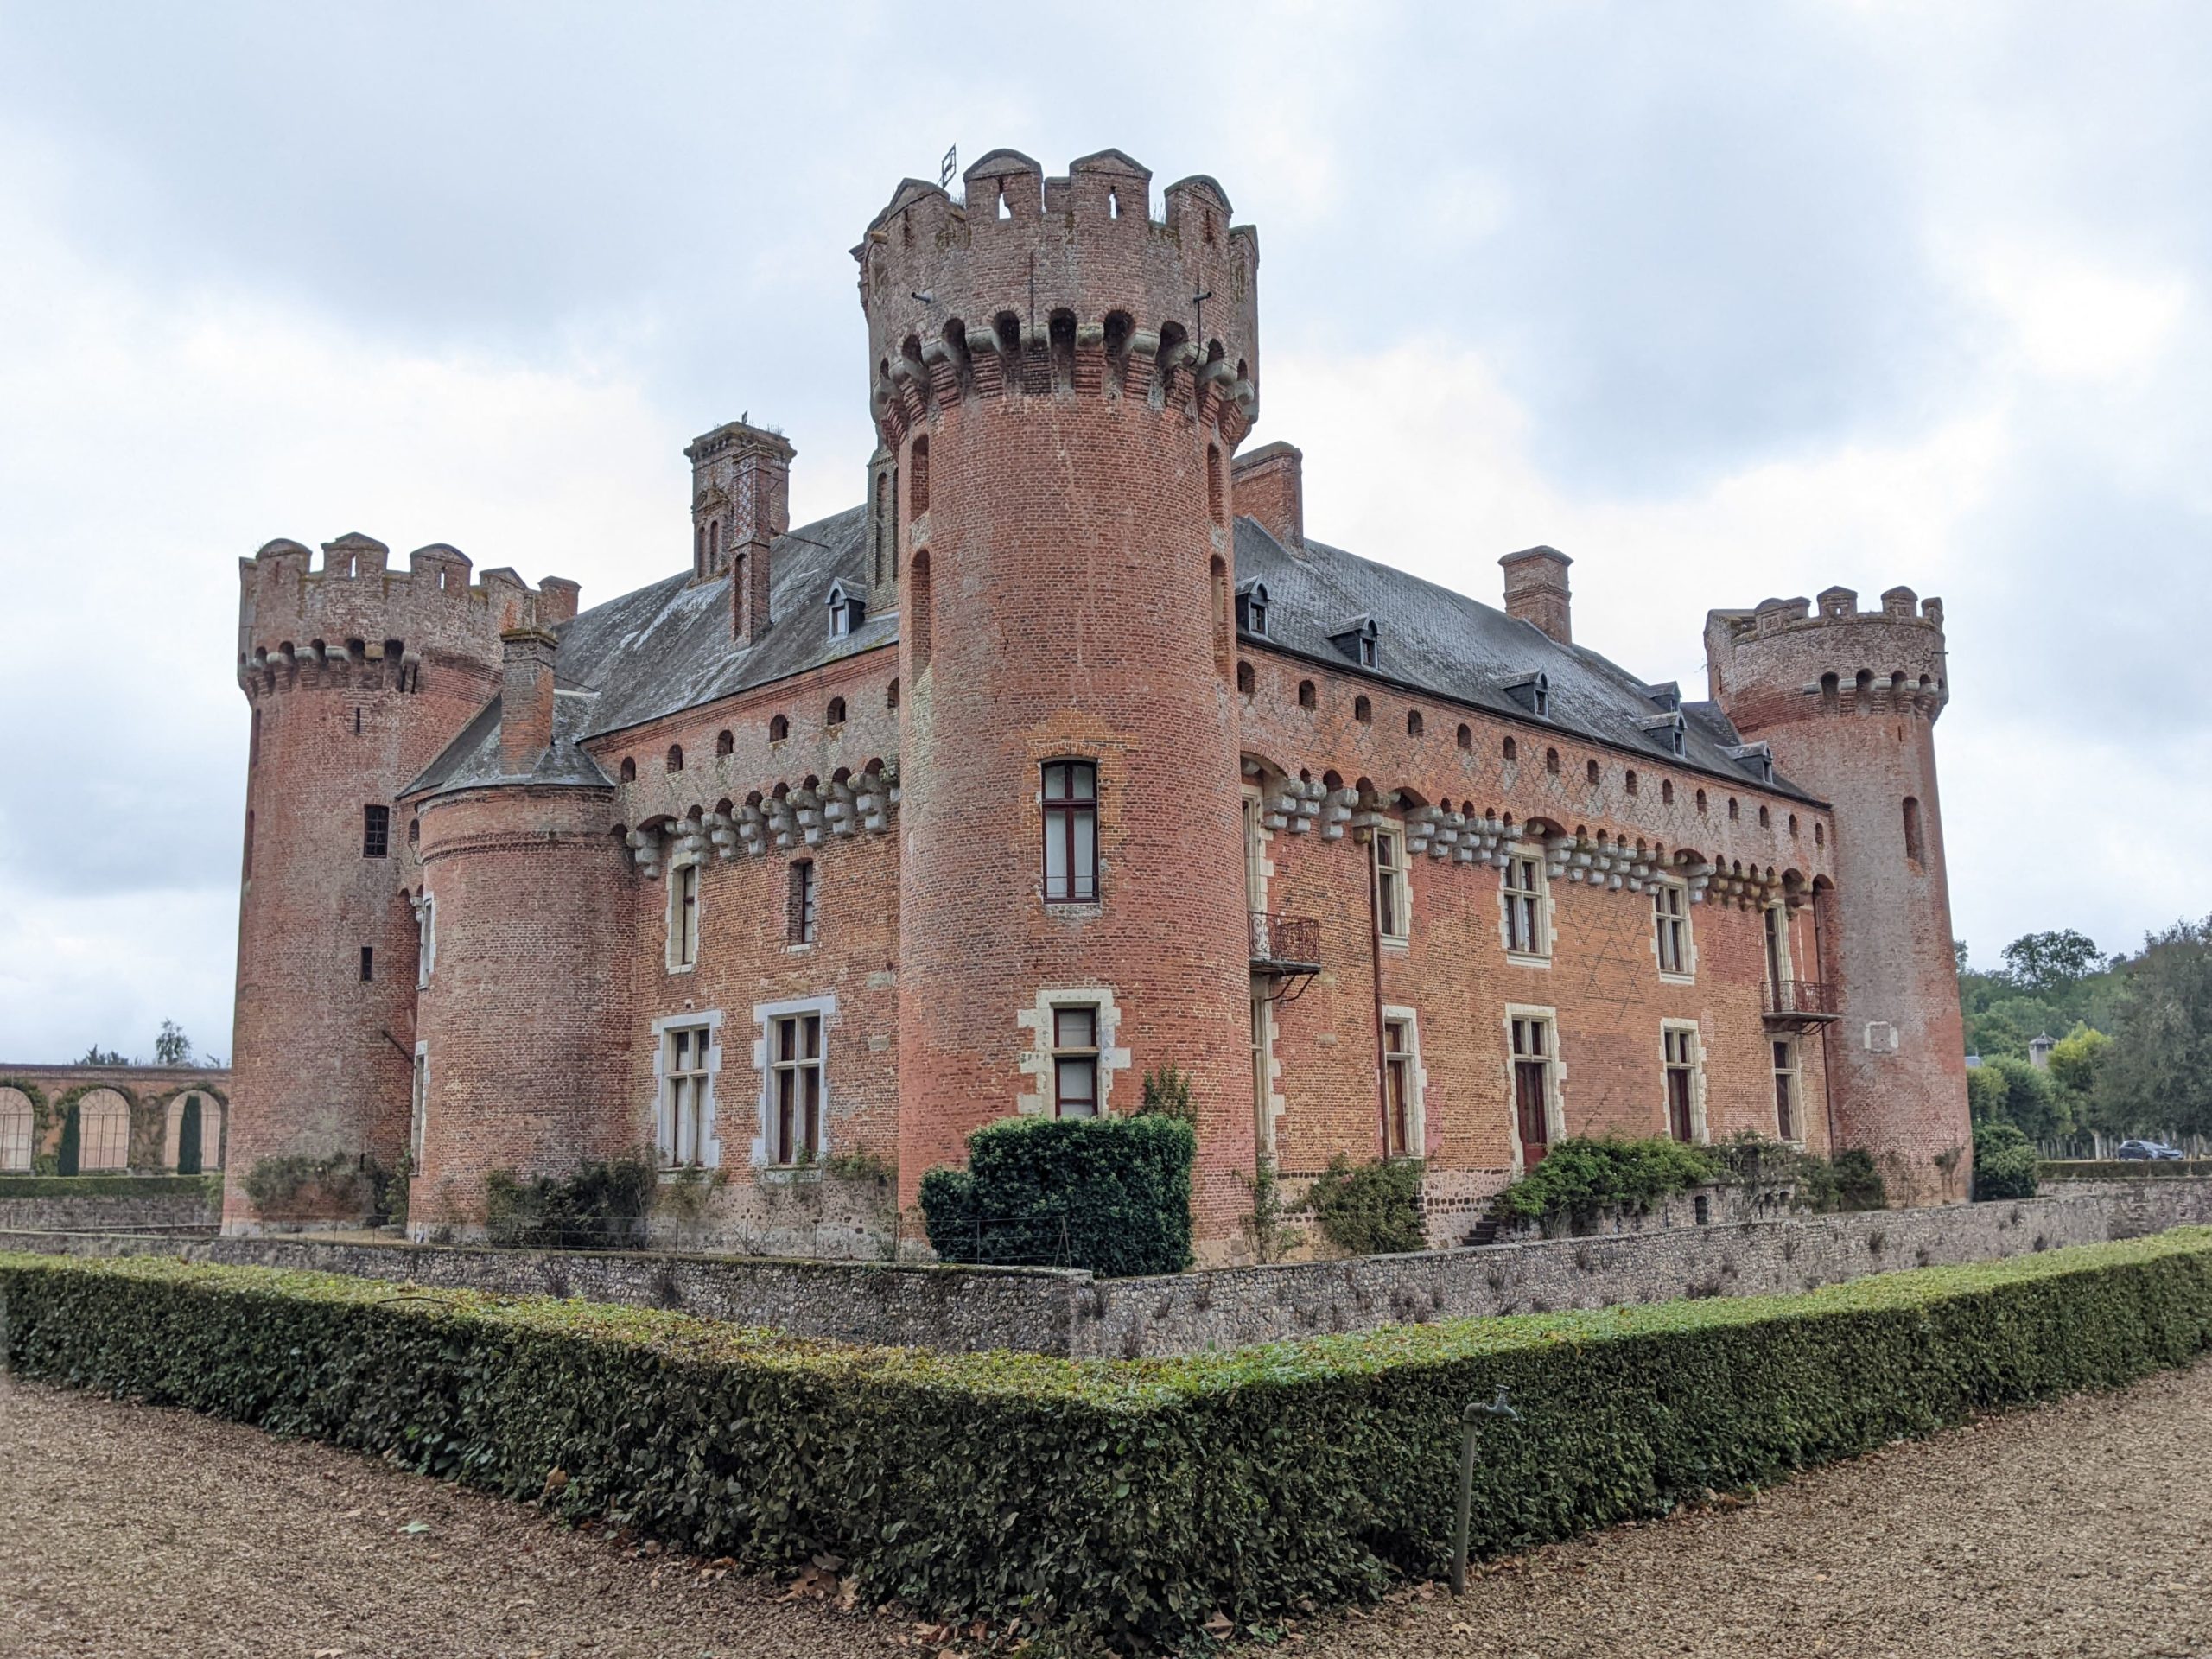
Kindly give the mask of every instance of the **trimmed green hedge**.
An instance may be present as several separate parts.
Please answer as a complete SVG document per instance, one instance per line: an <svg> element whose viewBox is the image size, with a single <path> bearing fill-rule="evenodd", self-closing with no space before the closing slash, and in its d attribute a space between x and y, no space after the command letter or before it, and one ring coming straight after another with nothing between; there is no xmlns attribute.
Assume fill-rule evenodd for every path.
<svg viewBox="0 0 2212 1659"><path fill-rule="evenodd" d="M1009 1119L986 1125L969 1136L969 1168L935 1167L925 1173L918 1192L931 1244L940 1258L950 1262L1046 1265L1087 1268L1104 1277L1179 1273L1192 1265L1191 1180L1197 1141L1191 1122L1162 1111L1125 1117Z"/></svg>
<svg viewBox="0 0 2212 1659"><path fill-rule="evenodd" d="M2212 1344L2212 1229L1987 1263L1872 1276L1812 1293L1412 1326L1165 1361L1101 1362L836 1347L650 1309L401 1290L380 1282L143 1258L98 1261L0 1255L8 1357L22 1374L203 1410L357 1449L519 1499L538 1497L556 1466L569 1475L556 1503L571 1518L605 1515L696 1553L790 1566L823 1551L843 1556L868 1603L895 1597L931 1617L1046 1619L1134 1651L1192 1643L1217 1611L1244 1628L1306 1606L1374 1595L1398 1572L1433 1575L1446 1561L1462 1406L1507 1385L1522 1421L1484 1427L1474 1513L1478 1548L1495 1553L1667 1510L1711 1489L1738 1490L1993 1409L2123 1383Z"/></svg>
<svg viewBox="0 0 2212 1659"><path fill-rule="evenodd" d="M137 1175L116 1173L60 1176L0 1176L0 1199L102 1197L162 1198L197 1198L213 1204L219 1201L219 1173L211 1178L200 1175Z"/></svg>

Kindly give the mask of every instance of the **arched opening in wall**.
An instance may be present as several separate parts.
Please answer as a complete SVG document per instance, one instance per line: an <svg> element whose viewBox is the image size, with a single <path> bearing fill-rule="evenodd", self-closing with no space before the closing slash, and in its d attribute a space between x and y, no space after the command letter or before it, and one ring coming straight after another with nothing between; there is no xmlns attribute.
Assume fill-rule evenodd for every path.
<svg viewBox="0 0 2212 1659"><path fill-rule="evenodd" d="M1107 201L1109 219L1118 219L1121 216L1121 207L1119 189L1117 186L1109 185L1107 192Z"/></svg>
<svg viewBox="0 0 2212 1659"><path fill-rule="evenodd" d="M1821 705L1826 712L1833 713L1838 710L1840 704L1840 677L1836 672L1831 671L1822 675L1820 681Z"/></svg>
<svg viewBox="0 0 2212 1659"><path fill-rule="evenodd" d="M1048 340L1053 386L1057 390L1072 390L1074 384L1076 320L1072 312L1065 309L1055 309L1048 317Z"/></svg>
<svg viewBox="0 0 2212 1659"><path fill-rule="evenodd" d="M407 837L410 847L414 847L419 845L420 833L420 817L411 817L409 823Z"/></svg>
<svg viewBox="0 0 2212 1659"><path fill-rule="evenodd" d="M929 511L931 486L928 435L921 433L913 438L911 444L908 467L908 485L910 517L916 519Z"/></svg>
<svg viewBox="0 0 2212 1659"><path fill-rule="evenodd" d="M1593 758L1586 763L1586 779L1588 785L1593 788L1599 786L1601 781L1601 771L1599 763Z"/></svg>
<svg viewBox="0 0 2212 1659"><path fill-rule="evenodd" d="M1217 524L1224 523L1224 497L1221 470L1221 453L1218 445L1209 443L1206 452L1206 478L1209 516Z"/></svg>
<svg viewBox="0 0 2212 1659"><path fill-rule="evenodd" d="M1906 855L1909 861L1916 868L1924 865L1924 847L1920 804L1915 797L1905 797L1903 802L1903 820Z"/></svg>
<svg viewBox="0 0 2212 1659"><path fill-rule="evenodd" d="M1303 679L1299 683L1297 693L1298 706L1302 709L1312 711L1318 707L1318 697L1315 683L1309 679Z"/></svg>
<svg viewBox="0 0 2212 1659"><path fill-rule="evenodd" d="M1517 764L1517 740L1511 736L1507 736L1502 741L1501 753L1503 761L1508 764Z"/></svg>
<svg viewBox="0 0 2212 1659"><path fill-rule="evenodd" d="M886 706L888 710L894 712L899 709L901 695L899 679L894 677L888 683L886 696Z"/></svg>
<svg viewBox="0 0 2212 1659"><path fill-rule="evenodd" d="M1674 804L1675 795L1675 788L1671 779L1662 779L1662 804L1665 806L1670 806Z"/></svg>
<svg viewBox="0 0 2212 1659"><path fill-rule="evenodd" d="M1825 828L1822 823L1816 820L1814 826L1814 836L1816 849L1825 846Z"/></svg>
<svg viewBox="0 0 2212 1659"><path fill-rule="evenodd" d="M665 770L671 773L681 772L684 767L683 752L680 745L671 744L666 753Z"/></svg>
<svg viewBox="0 0 2212 1659"><path fill-rule="evenodd" d="M1708 805L1707 792L1700 787L1695 791L1694 801L1695 810L1701 816L1707 814Z"/></svg>
<svg viewBox="0 0 2212 1659"><path fill-rule="evenodd" d="M1217 658L1217 671L1225 677L1230 672L1233 650L1232 606L1227 566L1222 556L1216 555L1210 558L1209 570L1214 652Z"/></svg>
<svg viewBox="0 0 2212 1659"><path fill-rule="evenodd" d="M781 742L789 737L790 725L788 718L785 714L778 713L771 717L768 725L768 735L771 742Z"/></svg>
<svg viewBox="0 0 2212 1659"><path fill-rule="evenodd" d="M1161 322L1159 331L1160 343L1155 362L1155 372L1159 384L1164 386L1172 382L1181 348L1187 340L1187 332L1180 323L1171 321Z"/></svg>
<svg viewBox="0 0 2212 1659"><path fill-rule="evenodd" d="M708 527L707 574L711 575L719 571L721 561L721 521L717 518L709 521Z"/></svg>
<svg viewBox="0 0 2212 1659"><path fill-rule="evenodd" d="M78 1153L77 1167L79 1172L122 1171L129 1166L130 1111L126 1100L115 1090L104 1088L92 1090L77 1103Z"/></svg>
<svg viewBox="0 0 2212 1659"><path fill-rule="evenodd" d="M635 758L625 756L621 761L619 771L620 779L624 784L634 782L637 775Z"/></svg>
<svg viewBox="0 0 2212 1659"><path fill-rule="evenodd" d="M1409 709L1407 714L1406 723L1408 735L1417 738L1424 735L1424 717L1419 709Z"/></svg>
<svg viewBox="0 0 2212 1659"><path fill-rule="evenodd" d="M1764 829L1772 827L1770 808L1763 803L1758 809L1758 820L1760 828Z"/></svg>
<svg viewBox="0 0 2212 1659"><path fill-rule="evenodd" d="M1117 310L1108 313L1103 324L1103 341L1108 364L1108 374L1110 384L1118 390L1124 385L1128 349L1135 326L1133 317L1125 311Z"/></svg>
<svg viewBox="0 0 2212 1659"><path fill-rule="evenodd" d="M0 1173L26 1173L33 1167L35 1116L29 1096L16 1088L0 1086Z"/></svg>
<svg viewBox="0 0 2212 1659"><path fill-rule="evenodd" d="M995 210L995 218L1001 220L1009 219L1013 217L1008 181L1003 177L996 181Z"/></svg>
<svg viewBox="0 0 2212 1659"><path fill-rule="evenodd" d="M198 1174L221 1167L222 1106L214 1097L193 1090L172 1100L168 1106L164 1128L163 1165L181 1174Z"/></svg>
<svg viewBox="0 0 2212 1659"><path fill-rule="evenodd" d="M880 588L885 581L887 563L886 551L890 529L887 520L890 468L878 472L874 490L874 531L873 554L873 582Z"/></svg>
<svg viewBox="0 0 2212 1659"><path fill-rule="evenodd" d="M910 658L911 669L918 674L926 670L930 664L933 624L930 554L925 549L916 552L910 560L908 577L909 593L904 603L906 626L911 632Z"/></svg>
<svg viewBox="0 0 2212 1659"><path fill-rule="evenodd" d="M1255 694L1256 685L1255 669L1249 662L1239 661L1236 669L1236 685L1239 692L1249 698Z"/></svg>
<svg viewBox="0 0 2212 1659"><path fill-rule="evenodd" d="M1730 797L1726 804L1729 822L1738 822L1740 816L1738 800L1735 798Z"/></svg>
<svg viewBox="0 0 2212 1659"><path fill-rule="evenodd" d="M841 726L845 723L847 717L847 707L845 699L839 696L830 700L825 711L825 724L833 728Z"/></svg>
<svg viewBox="0 0 2212 1659"><path fill-rule="evenodd" d="M1554 777L1559 776L1560 772L1560 759L1559 752L1555 747L1548 747L1545 755L1545 768L1548 774Z"/></svg>
<svg viewBox="0 0 2212 1659"><path fill-rule="evenodd" d="M1787 826L1789 833L1793 838L1797 836L1801 831L1797 814L1792 813L1788 817Z"/></svg>
<svg viewBox="0 0 2212 1659"><path fill-rule="evenodd" d="M1359 722L1364 724L1371 723L1372 711L1370 700L1364 694L1356 696L1354 706L1354 718Z"/></svg>
<svg viewBox="0 0 2212 1659"><path fill-rule="evenodd" d="M1901 706L1908 678L1901 670L1892 672L1890 683L1890 702L1892 709Z"/></svg>
<svg viewBox="0 0 2212 1659"><path fill-rule="evenodd" d="M725 729L717 733L715 752L718 758L728 758L734 753L734 734L730 730Z"/></svg>
<svg viewBox="0 0 2212 1659"><path fill-rule="evenodd" d="M1015 376L1020 346L1020 326L1019 315L1013 311L1004 311L995 315L992 321L992 331L997 340L1000 353L1005 363L1007 378L1011 381Z"/></svg>
<svg viewBox="0 0 2212 1659"><path fill-rule="evenodd" d="M1854 711L1860 713L1866 713L1871 709L1872 677L1871 671L1863 668L1856 673L1854 683Z"/></svg>
<svg viewBox="0 0 2212 1659"><path fill-rule="evenodd" d="M1456 734L1456 747L1462 752L1471 752L1472 747L1472 734L1471 726L1463 722L1458 725Z"/></svg>
<svg viewBox="0 0 2212 1659"><path fill-rule="evenodd" d="M1637 795L1639 785L1638 775L1633 768L1625 771L1624 779L1624 786L1625 793L1632 797Z"/></svg>

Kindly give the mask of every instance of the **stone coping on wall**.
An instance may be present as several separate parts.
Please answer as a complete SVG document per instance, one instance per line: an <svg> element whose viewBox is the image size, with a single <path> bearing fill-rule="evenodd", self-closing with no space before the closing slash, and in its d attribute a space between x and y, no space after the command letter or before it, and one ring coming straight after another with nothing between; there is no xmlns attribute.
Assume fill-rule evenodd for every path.
<svg viewBox="0 0 2212 1659"><path fill-rule="evenodd" d="M160 1254L222 1263L302 1268L440 1287L677 1307L700 1315L835 1340L960 1351L1014 1350L1082 1358L1151 1357L1408 1323L1694 1298L1794 1292L1883 1271L1990 1260L2212 1221L2212 1180L2160 1179L2082 1185L2034 1199L1750 1221L1333 1261L1212 1269L1171 1276L1103 1281L1080 1271L607 1252L566 1253L280 1236L165 1237L46 1230L0 1232L0 1248L85 1255Z"/></svg>

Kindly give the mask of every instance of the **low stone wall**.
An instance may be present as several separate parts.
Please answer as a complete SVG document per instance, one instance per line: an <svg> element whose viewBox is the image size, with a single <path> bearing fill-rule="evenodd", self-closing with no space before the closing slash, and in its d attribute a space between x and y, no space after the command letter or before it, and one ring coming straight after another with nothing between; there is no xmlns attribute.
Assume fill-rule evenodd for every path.
<svg viewBox="0 0 2212 1659"><path fill-rule="evenodd" d="M190 1191L175 1191L168 1182L150 1183L168 1190L144 1193L98 1193L29 1197L0 1197L0 1230L114 1230L125 1232L213 1227L219 1221L219 1207L195 1179Z"/></svg>
<svg viewBox="0 0 2212 1659"><path fill-rule="evenodd" d="M1992 1260L2212 1221L2212 1181L2164 1179L2069 1184L2061 1194L2028 1200L1717 1224L1316 1263L1291 1263L1116 1281L1050 1269L997 1269L618 1253L552 1253L269 1236L190 1239L29 1233L0 1236L0 1248L90 1255L157 1253L223 1263L303 1268L442 1287L679 1307L701 1315L833 1339L970 1351L1004 1348L1084 1357L1150 1357L1404 1323L1702 1297L1796 1292L1882 1271Z"/></svg>

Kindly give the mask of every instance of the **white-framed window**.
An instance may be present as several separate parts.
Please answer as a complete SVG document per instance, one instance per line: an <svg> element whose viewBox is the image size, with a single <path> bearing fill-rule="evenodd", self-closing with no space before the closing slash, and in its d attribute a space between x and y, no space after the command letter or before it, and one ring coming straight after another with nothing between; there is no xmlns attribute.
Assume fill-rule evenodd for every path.
<svg viewBox="0 0 2212 1659"><path fill-rule="evenodd" d="M1563 1131L1561 1101L1563 1071L1559 1054L1555 1013L1551 1008L1509 1005L1507 1010L1510 1103L1517 1160L1523 1172L1535 1168Z"/></svg>
<svg viewBox="0 0 2212 1659"><path fill-rule="evenodd" d="M719 1163L719 1147L715 1135L713 1077L719 1069L718 1014L676 1017L656 1023L657 1053L656 1065L659 1084L656 1132L657 1152L664 1168L711 1167Z"/></svg>
<svg viewBox="0 0 2212 1659"><path fill-rule="evenodd" d="M1099 1011L1096 1004L1067 1004L1053 1007L1052 1040L1054 1114L1059 1117L1096 1117L1100 1109L1100 1051Z"/></svg>
<svg viewBox="0 0 2212 1659"><path fill-rule="evenodd" d="M435 906L434 898L425 893L416 907L418 925L417 976L417 988L426 988L429 984L435 967Z"/></svg>
<svg viewBox="0 0 2212 1659"><path fill-rule="evenodd" d="M1529 963L1548 962L1551 952L1547 872L1542 856L1522 852L1510 855L1502 876L1501 891L1503 908L1503 935L1508 956Z"/></svg>
<svg viewBox="0 0 2212 1659"><path fill-rule="evenodd" d="M1692 1022L1669 1021L1662 1024L1662 1062L1666 1133L1671 1139L1685 1143L1702 1142L1706 1138L1701 1047L1699 1028Z"/></svg>
<svg viewBox="0 0 2212 1659"><path fill-rule="evenodd" d="M81 1172L122 1171L128 1167L130 1133L130 1108L122 1096L112 1089L98 1089L86 1095L79 1102L79 1168Z"/></svg>
<svg viewBox="0 0 2212 1659"><path fill-rule="evenodd" d="M808 1011L774 1016L769 1023L769 1080L768 1147L770 1164L783 1166L814 1163L823 1156L825 1084L824 1020L820 1012Z"/></svg>
<svg viewBox="0 0 2212 1659"><path fill-rule="evenodd" d="M1803 1132L1797 1045L1795 1039L1777 1038L1770 1040L1777 1138L1792 1143L1802 1140Z"/></svg>
<svg viewBox="0 0 2212 1659"><path fill-rule="evenodd" d="M0 1173L23 1173L32 1168L34 1113L29 1096L13 1087L0 1087Z"/></svg>
<svg viewBox="0 0 2212 1659"><path fill-rule="evenodd" d="M671 867L667 880L668 890L666 966L671 972L690 971L696 963L699 941L700 906L700 866L694 861Z"/></svg>
<svg viewBox="0 0 2212 1659"><path fill-rule="evenodd" d="M1373 899L1378 931L1385 942L1405 943L1410 937L1410 889L1402 827L1394 823L1376 823L1372 837Z"/></svg>
<svg viewBox="0 0 2212 1659"><path fill-rule="evenodd" d="M410 1155L412 1167L418 1173L423 1166L429 1086L429 1078L427 1041L417 1041L412 1058L410 1096Z"/></svg>
<svg viewBox="0 0 2212 1659"><path fill-rule="evenodd" d="M1268 832L1263 823L1264 810L1261 792L1249 787L1242 792L1242 823L1243 831L1244 864L1248 912L1263 912L1267 910Z"/></svg>
<svg viewBox="0 0 2212 1659"><path fill-rule="evenodd" d="M1694 976L1691 931L1686 886L1674 882L1662 882L1653 890L1656 955L1659 971L1662 977L1688 981Z"/></svg>
<svg viewBox="0 0 2212 1659"><path fill-rule="evenodd" d="M1425 1074L1421 1063L1416 1013L1411 1007L1385 1007L1383 1011L1382 1064L1384 1107L1384 1156L1394 1158L1422 1155L1425 1141L1424 1096Z"/></svg>
<svg viewBox="0 0 2212 1659"><path fill-rule="evenodd" d="M812 944L817 941L818 927L818 901L816 866L812 859L795 859L787 868L786 943L794 946Z"/></svg>

